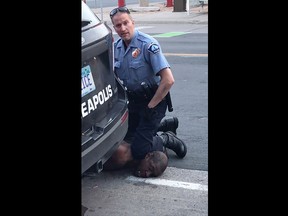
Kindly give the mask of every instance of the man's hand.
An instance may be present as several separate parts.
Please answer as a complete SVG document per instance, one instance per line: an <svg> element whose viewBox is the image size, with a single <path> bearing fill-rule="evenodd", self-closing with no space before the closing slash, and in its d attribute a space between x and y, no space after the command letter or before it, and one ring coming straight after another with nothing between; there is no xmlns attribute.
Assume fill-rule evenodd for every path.
<svg viewBox="0 0 288 216"><path fill-rule="evenodd" d="M153 119L157 114L157 110L156 112L155 108L150 108L147 106L144 111L144 117L149 120Z"/></svg>

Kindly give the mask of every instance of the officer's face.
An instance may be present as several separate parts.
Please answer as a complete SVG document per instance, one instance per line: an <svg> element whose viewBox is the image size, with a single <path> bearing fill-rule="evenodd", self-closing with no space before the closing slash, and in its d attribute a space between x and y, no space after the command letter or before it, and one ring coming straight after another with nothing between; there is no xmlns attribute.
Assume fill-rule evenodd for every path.
<svg viewBox="0 0 288 216"><path fill-rule="evenodd" d="M112 19L114 28L116 32L125 42L129 44L133 37L134 33L134 22L129 15L130 14L119 12L115 14Z"/></svg>

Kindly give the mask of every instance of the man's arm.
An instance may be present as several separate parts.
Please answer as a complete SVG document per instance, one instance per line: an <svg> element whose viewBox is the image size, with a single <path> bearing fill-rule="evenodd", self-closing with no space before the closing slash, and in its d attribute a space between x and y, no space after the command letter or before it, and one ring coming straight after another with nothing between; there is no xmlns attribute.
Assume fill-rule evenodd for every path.
<svg viewBox="0 0 288 216"><path fill-rule="evenodd" d="M151 100L148 105L149 108L153 108L159 104L164 98L167 94L171 88L175 81L172 73L171 69L167 67L167 68L162 69L159 73L161 80L158 88L155 94Z"/></svg>

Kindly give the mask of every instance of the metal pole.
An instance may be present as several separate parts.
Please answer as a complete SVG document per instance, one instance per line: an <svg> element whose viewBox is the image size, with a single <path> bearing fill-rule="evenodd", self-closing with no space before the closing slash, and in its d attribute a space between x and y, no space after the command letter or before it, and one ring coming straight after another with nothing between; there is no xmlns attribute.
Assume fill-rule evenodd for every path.
<svg viewBox="0 0 288 216"><path fill-rule="evenodd" d="M125 0L118 0L118 7L121 7L126 6Z"/></svg>
<svg viewBox="0 0 288 216"><path fill-rule="evenodd" d="M149 0L139 0L139 6L142 7L148 7L149 5Z"/></svg>
<svg viewBox="0 0 288 216"><path fill-rule="evenodd" d="M167 0L166 7L172 7L173 5L173 4L172 0Z"/></svg>
<svg viewBox="0 0 288 216"><path fill-rule="evenodd" d="M103 22L103 9L102 0L100 0L101 14L101 19Z"/></svg>

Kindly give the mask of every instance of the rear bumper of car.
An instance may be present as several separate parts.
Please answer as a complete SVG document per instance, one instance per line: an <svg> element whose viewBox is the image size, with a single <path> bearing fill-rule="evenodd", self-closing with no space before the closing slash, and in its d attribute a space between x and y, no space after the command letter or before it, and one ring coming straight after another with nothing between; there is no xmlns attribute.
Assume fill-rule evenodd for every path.
<svg viewBox="0 0 288 216"><path fill-rule="evenodd" d="M114 120L110 122L108 126L106 126L110 128L108 130L104 130L105 132L99 137L95 140L91 139L85 144L90 146L83 150L81 155L82 159L82 174L90 168L91 166L96 165L95 168L97 172L101 171L105 162L109 159L112 154L116 149L124 138L128 129L128 110L126 105L125 107ZM111 149L108 151L107 153L107 149Z"/></svg>

